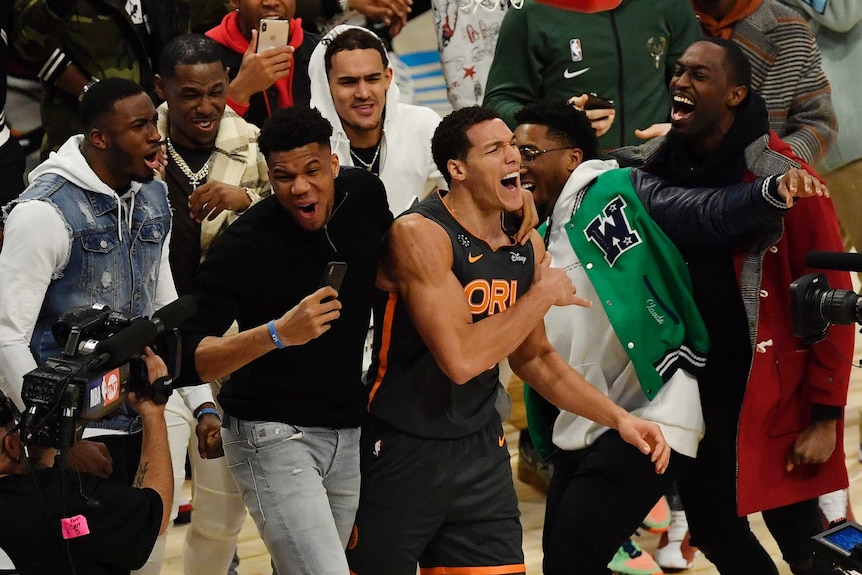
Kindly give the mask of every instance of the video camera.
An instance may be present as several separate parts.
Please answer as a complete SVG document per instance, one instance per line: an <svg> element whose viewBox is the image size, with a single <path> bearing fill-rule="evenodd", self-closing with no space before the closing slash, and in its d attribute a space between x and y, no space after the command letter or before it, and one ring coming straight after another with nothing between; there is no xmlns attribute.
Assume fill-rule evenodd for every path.
<svg viewBox="0 0 862 575"><path fill-rule="evenodd" d="M55 340L63 349L62 356L49 358L44 364L24 375L22 394L25 407L21 422L21 437L24 444L56 447L64 454L80 437L87 424L108 417L124 404L129 390L148 397L163 405L171 394L171 380L180 374L181 340L177 326L195 311L195 300L190 296L184 296L155 312L152 318L139 317L131 318L100 304L75 308L61 316L52 329ZM168 367L168 376L150 385L146 367L139 354L149 345Z"/></svg>
<svg viewBox="0 0 862 575"><path fill-rule="evenodd" d="M853 571L862 572L862 525L850 520L845 520L812 538L814 554L822 560L845 571Z"/></svg>
<svg viewBox="0 0 862 575"><path fill-rule="evenodd" d="M862 323L862 296L850 290L838 289L831 289L825 274L809 274L799 278L790 284L791 294L791 308L794 335L802 338L805 345L811 345L823 340L830 324L843 324ZM862 254L827 252L809 252L806 256L806 265L816 268L846 271L862 271Z"/></svg>

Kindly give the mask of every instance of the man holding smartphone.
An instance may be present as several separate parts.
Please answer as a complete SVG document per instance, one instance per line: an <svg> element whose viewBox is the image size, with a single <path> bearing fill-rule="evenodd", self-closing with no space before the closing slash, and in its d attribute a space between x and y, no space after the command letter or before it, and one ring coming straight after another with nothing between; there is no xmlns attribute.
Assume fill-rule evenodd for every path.
<svg viewBox="0 0 862 575"><path fill-rule="evenodd" d="M206 381L231 373L218 398L225 412L222 434L228 465L279 573L318 575L343 575L349 571L344 555L359 499L359 427L365 415L367 392L361 380L363 348L373 302L375 276L382 237L392 220L382 182L364 169L341 168L330 147L331 125L314 109L290 108L276 111L263 128L258 141L267 161L273 195L255 204L217 239L198 271L197 312L183 327L184 353L182 379ZM330 272L330 262L344 262L347 267L340 290L326 285ZM235 319L240 332L232 336L221 336Z"/></svg>
<svg viewBox="0 0 862 575"><path fill-rule="evenodd" d="M310 98L310 87L308 65L312 52L319 40L318 36L302 29L302 20L294 17L296 7L295 0L230 0L235 10L227 14L219 25L205 33L222 46L222 61L229 70L230 83L228 91L227 104L242 117L259 127L275 110L296 105L308 105ZM262 36L266 36L267 42L262 44Z"/></svg>

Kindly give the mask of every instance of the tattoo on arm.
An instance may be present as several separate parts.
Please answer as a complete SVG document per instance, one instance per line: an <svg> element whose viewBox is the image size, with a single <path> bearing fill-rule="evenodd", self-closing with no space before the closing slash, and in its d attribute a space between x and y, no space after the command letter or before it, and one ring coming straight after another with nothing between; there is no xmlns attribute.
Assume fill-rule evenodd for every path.
<svg viewBox="0 0 862 575"><path fill-rule="evenodd" d="M149 462L140 462L136 475L133 482L133 487L138 488L142 488L145 477L149 467Z"/></svg>

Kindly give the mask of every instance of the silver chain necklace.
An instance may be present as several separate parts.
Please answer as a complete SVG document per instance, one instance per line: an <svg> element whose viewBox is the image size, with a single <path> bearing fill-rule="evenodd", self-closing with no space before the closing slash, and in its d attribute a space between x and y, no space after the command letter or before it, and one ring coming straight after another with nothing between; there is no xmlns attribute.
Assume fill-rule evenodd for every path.
<svg viewBox="0 0 862 575"><path fill-rule="evenodd" d="M167 145L167 149L171 158L179 168L185 176L189 178L189 183L193 190L202 182L206 179L213 162L214 155L212 152L209 157L201 169L194 173L189 166L173 146L169 135L166 139Z"/></svg>
<svg viewBox="0 0 862 575"><path fill-rule="evenodd" d="M374 155L370 163L366 162L355 153L352 147L350 149L350 153L353 159L357 161L368 171L371 172L374 165L377 160L380 150L381 145L378 141L375 151Z"/></svg>

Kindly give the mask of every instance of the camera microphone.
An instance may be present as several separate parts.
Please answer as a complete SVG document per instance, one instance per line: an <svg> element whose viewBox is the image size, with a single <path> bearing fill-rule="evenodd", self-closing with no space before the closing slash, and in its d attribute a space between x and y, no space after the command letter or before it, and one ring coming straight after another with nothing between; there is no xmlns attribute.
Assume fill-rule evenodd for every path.
<svg viewBox="0 0 862 575"><path fill-rule="evenodd" d="M833 252L809 251L806 255L805 262L807 266L814 268L832 270L858 272L862 272L862 254L855 253Z"/></svg>
<svg viewBox="0 0 862 575"><path fill-rule="evenodd" d="M152 317L152 321L157 327L159 334L176 328L196 311L196 301L192 295L185 295L156 311Z"/></svg>
<svg viewBox="0 0 862 575"><path fill-rule="evenodd" d="M189 295L185 295L156 311L151 319L139 318L132 320L129 326L99 343L94 350L94 354L99 357L105 367L109 369L120 366L136 354L141 352L145 346L152 344L160 334L174 329L193 314L196 308L195 299Z"/></svg>
<svg viewBox="0 0 862 575"><path fill-rule="evenodd" d="M156 323L145 318L135 318L125 329L98 343L93 354L99 357L101 365L109 369L117 367L123 364L136 354L141 352L145 346L149 345L156 339L160 332Z"/></svg>

